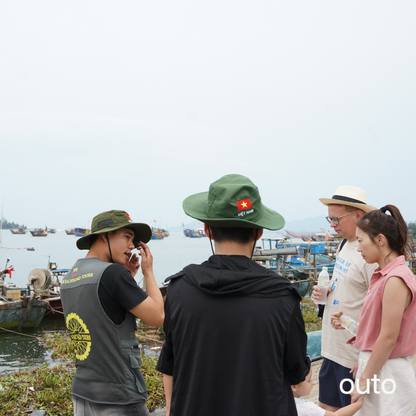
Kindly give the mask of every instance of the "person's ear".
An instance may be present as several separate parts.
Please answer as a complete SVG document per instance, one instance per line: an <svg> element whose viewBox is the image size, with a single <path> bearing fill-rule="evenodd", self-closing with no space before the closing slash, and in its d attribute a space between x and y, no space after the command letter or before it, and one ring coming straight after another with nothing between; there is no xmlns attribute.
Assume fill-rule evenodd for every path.
<svg viewBox="0 0 416 416"><path fill-rule="evenodd" d="M357 209L355 212L355 217L357 223L362 217L363 217L365 213L361 209Z"/></svg>
<svg viewBox="0 0 416 416"><path fill-rule="evenodd" d="M386 245L387 241L386 237L382 234L380 234L376 236L375 241L376 241L378 246L381 247L385 245Z"/></svg>
<svg viewBox="0 0 416 416"><path fill-rule="evenodd" d="M255 229L255 233L254 236L255 237L255 241L257 241L262 237L263 233L263 228L259 228Z"/></svg>
<svg viewBox="0 0 416 416"><path fill-rule="evenodd" d="M204 223L204 231L208 238L211 238L209 239L213 240L212 236L212 232L210 226Z"/></svg>

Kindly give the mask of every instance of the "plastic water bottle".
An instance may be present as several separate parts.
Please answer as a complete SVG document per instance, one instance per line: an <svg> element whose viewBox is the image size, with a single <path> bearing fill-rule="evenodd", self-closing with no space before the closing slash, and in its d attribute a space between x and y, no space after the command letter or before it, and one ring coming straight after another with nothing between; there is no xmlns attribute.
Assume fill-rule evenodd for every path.
<svg viewBox="0 0 416 416"><path fill-rule="evenodd" d="M358 329L359 323L350 317L346 315L342 314L340 318L339 317L342 326L350 332L351 334L356 335Z"/></svg>
<svg viewBox="0 0 416 416"><path fill-rule="evenodd" d="M323 267L323 268L318 277L317 287L318 286L319 287L321 294L320 300L317 301L318 304L325 305L327 301L327 291L329 284L330 279L329 276L327 267Z"/></svg>

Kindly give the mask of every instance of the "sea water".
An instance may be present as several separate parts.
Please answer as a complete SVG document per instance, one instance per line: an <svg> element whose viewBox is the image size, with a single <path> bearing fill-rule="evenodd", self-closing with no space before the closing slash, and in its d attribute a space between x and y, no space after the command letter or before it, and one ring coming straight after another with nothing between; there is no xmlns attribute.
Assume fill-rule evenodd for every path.
<svg viewBox="0 0 416 416"><path fill-rule="evenodd" d="M0 267L2 271L8 258L10 259L9 265L13 265L15 270L10 278L6 278L6 282L12 282L18 286L26 286L28 282L28 277L31 271L36 268L48 268L49 261L56 263L59 269L70 269L77 259L85 257L87 250L79 250L76 246L76 241L79 237L72 235L67 235L64 230L51 234L46 237L34 237L28 232L23 235L14 235L8 230L2 230L2 241L0 245ZM181 232L173 232L162 240L152 240L147 243L153 256L154 273L157 282L160 286L166 278L176 273L190 263L201 263L212 254L208 238L188 238ZM143 276L140 269L135 279L140 282ZM32 247L36 250L34 251L25 250Z"/></svg>
<svg viewBox="0 0 416 416"><path fill-rule="evenodd" d="M7 277L5 282L12 282L18 286L27 286L29 273L35 268L47 268L50 262L56 262L59 269L70 269L77 259L85 256L87 251L78 250L76 246L77 237L66 234L64 230L51 234L46 237L34 237L28 232L24 235L14 235L8 230L3 230L0 248L0 267L3 271L8 257L14 268L11 279ZM30 336L20 335L0 330L0 373L21 368L27 368L40 365L45 362L52 366L56 363L51 357L51 350L46 348L38 338L46 331L64 329L64 322L60 319L44 319L38 328L25 329L22 333ZM181 232L172 232L169 237L159 240L151 240L148 244L153 256L154 273L157 282L160 287L164 280L190 263L198 264L206 260L212 253L208 238L188 238ZM136 279L141 286L143 277L140 268ZM25 250L32 247L36 250L34 252Z"/></svg>

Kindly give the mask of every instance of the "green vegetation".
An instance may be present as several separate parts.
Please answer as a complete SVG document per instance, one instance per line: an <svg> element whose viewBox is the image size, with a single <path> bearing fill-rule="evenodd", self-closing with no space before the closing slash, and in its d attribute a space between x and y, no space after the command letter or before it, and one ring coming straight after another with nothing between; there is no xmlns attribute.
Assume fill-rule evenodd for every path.
<svg viewBox="0 0 416 416"><path fill-rule="evenodd" d="M411 234L413 239L416 241L416 222L411 222L407 223L408 228L410 233Z"/></svg>
<svg viewBox="0 0 416 416"><path fill-rule="evenodd" d="M16 223L12 222L9 222L5 219L3 219L2 227L3 229L18 228L26 228L26 226L24 225L20 225Z"/></svg>
<svg viewBox="0 0 416 416"><path fill-rule="evenodd" d="M75 369L74 360L74 348L67 333L57 332L51 334L47 334L41 339L45 346L52 349L52 357L66 362L50 369L46 364L39 368L28 370L19 370L13 373L0 376L0 415L5 416L25 415L34 410L46 410L46 416L73 416L72 398L70 393ZM148 392L147 406L150 412L165 405L162 375L156 369L157 357L142 356L142 371L146 381ZM307 332L321 329L321 319L317 317L317 309L312 300L304 298L301 304L305 325ZM136 334L138 340L154 346L155 349L161 349L163 334L162 328L151 328L141 323Z"/></svg>
<svg viewBox="0 0 416 416"><path fill-rule="evenodd" d="M322 329L322 319L317 316L318 312L318 307L314 305L313 301L309 298L303 298L301 304L301 308L303 317L305 324L305 328L306 332L310 332Z"/></svg>
<svg viewBox="0 0 416 416"><path fill-rule="evenodd" d="M6 416L28 414L28 410L47 410L47 415L60 416L68 416L73 415L72 401L70 393L73 379L73 368L69 365L59 365L50 369L45 363L42 367L31 370L20 370L12 374L5 375L0 378L0 414Z"/></svg>
<svg viewBox="0 0 416 416"><path fill-rule="evenodd" d="M53 358L59 358L72 361L49 369L46 364L39 368L30 370L19 370L14 373L0 376L0 415L7 416L28 414L32 410L47 410L46 415L51 416L73 416L72 399L70 395L75 368L74 361L74 350L69 337L64 333L47 334L43 339L45 346L53 349ZM147 405L150 412L164 405L164 396L162 376L155 368L157 360L155 357L142 356L142 371L146 380L148 395Z"/></svg>

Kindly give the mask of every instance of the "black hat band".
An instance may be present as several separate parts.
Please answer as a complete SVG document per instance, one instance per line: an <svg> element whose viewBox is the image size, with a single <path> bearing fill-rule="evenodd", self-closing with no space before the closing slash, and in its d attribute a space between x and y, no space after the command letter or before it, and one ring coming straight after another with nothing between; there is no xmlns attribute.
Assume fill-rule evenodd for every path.
<svg viewBox="0 0 416 416"><path fill-rule="evenodd" d="M363 202L355 199L339 195L333 195L332 199L340 200L353 203L357 203L365 205L367 204Z"/></svg>

